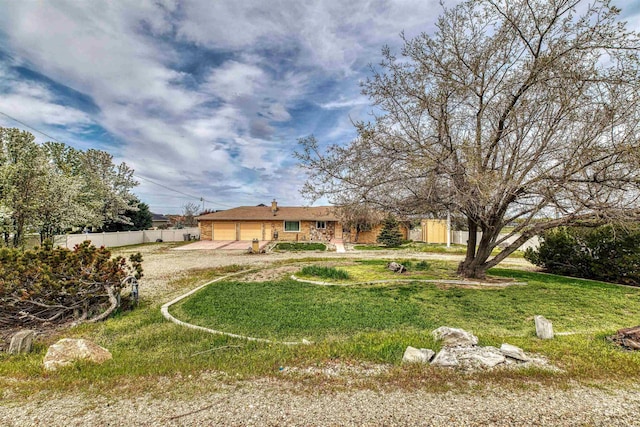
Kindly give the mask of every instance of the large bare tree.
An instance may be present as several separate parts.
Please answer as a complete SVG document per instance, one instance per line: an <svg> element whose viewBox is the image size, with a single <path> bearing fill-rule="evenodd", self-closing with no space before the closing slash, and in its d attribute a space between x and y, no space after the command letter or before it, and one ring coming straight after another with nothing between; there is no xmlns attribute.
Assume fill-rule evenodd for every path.
<svg viewBox="0 0 640 427"><path fill-rule="evenodd" d="M465 216L470 234L465 261L460 264L459 273L466 277L481 277L532 236L552 227L581 223L595 224L638 217L640 172L639 109L640 98L639 35L627 29L619 20L619 11L606 0L585 1L577 0L472 0L443 11L432 33L405 40L400 58L384 47L382 61L362 87L375 106L373 121L356 123L358 137L348 145L324 148L312 137L303 139L299 158L311 173L304 192L312 197L326 196L335 203L360 201L408 214L453 212ZM492 250L514 235L520 236L494 257ZM498 236L504 226L516 220L518 225L509 236ZM482 238L476 239L476 231L482 231Z"/></svg>

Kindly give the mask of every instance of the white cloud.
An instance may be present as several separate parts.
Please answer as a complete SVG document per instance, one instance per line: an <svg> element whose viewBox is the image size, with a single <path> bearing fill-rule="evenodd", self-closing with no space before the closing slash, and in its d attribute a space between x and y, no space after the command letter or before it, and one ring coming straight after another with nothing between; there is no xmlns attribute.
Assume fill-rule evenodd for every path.
<svg viewBox="0 0 640 427"><path fill-rule="evenodd" d="M304 120L314 124L321 119L296 116L301 104L321 106L325 110L348 108L348 114L360 115L368 102L357 94L357 79L366 63L378 60L381 45L399 42L398 33L405 28L410 34L440 13L436 0L358 0L351 2L331 0L321 2L284 0L269 1L147 0L132 2L57 0L53 2L17 1L3 3L0 23L0 44L10 52L13 63L33 70L90 98L99 112L84 112L61 102L47 85L15 80L0 66L0 111L8 110L34 126L64 126L66 131L56 134L83 145L81 136L75 133L97 122L119 141L109 150L121 161L127 162L142 175L178 186L186 192L191 187L223 186L237 188L238 199L249 201L254 193L291 201L299 200L300 174L285 168L291 161L292 142L281 135L311 134ZM181 49L196 49L191 42L201 48L192 57L224 54L225 61L197 64L209 68L193 73L184 64L187 55ZM347 114L326 137L341 137L353 131ZM243 180L245 171L255 171L252 180ZM152 194L154 186L145 184L144 190Z"/></svg>

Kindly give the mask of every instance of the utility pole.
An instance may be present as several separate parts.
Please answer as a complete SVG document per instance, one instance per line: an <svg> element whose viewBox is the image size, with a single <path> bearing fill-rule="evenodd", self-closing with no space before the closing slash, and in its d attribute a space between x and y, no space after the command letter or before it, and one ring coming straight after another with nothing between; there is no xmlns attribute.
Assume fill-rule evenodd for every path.
<svg viewBox="0 0 640 427"><path fill-rule="evenodd" d="M204 212L205 208L205 202L203 197L201 197L200 200L202 203L202 212Z"/></svg>

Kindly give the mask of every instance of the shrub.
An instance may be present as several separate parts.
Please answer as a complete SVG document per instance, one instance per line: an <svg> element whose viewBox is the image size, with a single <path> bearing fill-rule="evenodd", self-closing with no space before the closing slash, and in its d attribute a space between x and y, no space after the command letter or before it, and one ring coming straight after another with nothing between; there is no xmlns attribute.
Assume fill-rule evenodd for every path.
<svg viewBox="0 0 640 427"><path fill-rule="evenodd" d="M402 234L399 230L398 221L390 214L383 223L383 227L380 233L377 238L377 242L382 244L387 247L397 247L401 246L402 242Z"/></svg>
<svg viewBox="0 0 640 427"><path fill-rule="evenodd" d="M542 237L543 241L537 250L530 248L525 252L525 258L534 264L552 273L607 281L640 286L640 230L637 226L633 227L623 227L619 225L609 225L595 228L578 227L566 228L560 228L546 232Z"/></svg>
<svg viewBox="0 0 640 427"><path fill-rule="evenodd" d="M63 323L73 319L80 321L95 321L104 319L120 305L120 292L126 284L125 279L131 275L137 279L142 277L142 256L138 253L131 256L129 263L122 257L111 258L111 253L103 247L99 248L90 245L88 241L76 246L73 251L65 248L53 248L50 242L46 241L42 247L27 251L5 248L0 249L0 326L9 327L35 325L46 323Z"/></svg>
<svg viewBox="0 0 640 427"><path fill-rule="evenodd" d="M330 279L346 280L350 278L349 274L346 271L334 268L335 267L315 266L306 266L301 269L301 274L305 276L313 276L321 278Z"/></svg>
<svg viewBox="0 0 640 427"><path fill-rule="evenodd" d="M294 251L306 251L304 250L313 251L318 250L322 251L326 250L326 245L322 243L311 243L289 242L281 242L276 244L275 249L279 250Z"/></svg>

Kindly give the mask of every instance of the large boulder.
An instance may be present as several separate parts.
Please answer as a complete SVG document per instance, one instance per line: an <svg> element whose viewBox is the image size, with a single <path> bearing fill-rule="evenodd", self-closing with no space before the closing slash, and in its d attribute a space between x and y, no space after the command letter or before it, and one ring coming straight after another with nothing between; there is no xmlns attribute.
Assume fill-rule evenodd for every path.
<svg viewBox="0 0 640 427"><path fill-rule="evenodd" d="M436 353L430 349L420 348L420 349L408 346L405 351L403 356L402 363L420 363L424 364L429 363Z"/></svg>
<svg viewBox="0 0 640 427"><path fill-rule="evenodd" d="M442 326L433 331L432 334L436 340L443 340L443 347L468 346L475 346L478 342L478 338L473 334L462 329L446 327L447 326Z"/></svg>
<svg viewBox="0 0 640 427"><path fill-rule="evenodd" d="M61 367L70 365L77 361L82 360L90 361L94 363L100 364L108 360L112 359L111 353L106 349L88 340L82 339L76 339L64 338L50 346L44 358L44 369L52 371Z"/></svg>
<svg viewBox="0 0 640 427"><path fill-rule="evenodd" d="M27 353L31 352L33 340L35 336L35 332L32 330L21 330L13 335L11 339L9 350L8 352L11 354Z"/></svg>

